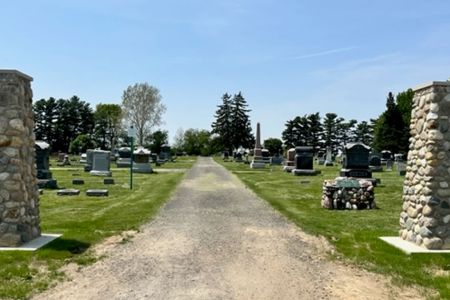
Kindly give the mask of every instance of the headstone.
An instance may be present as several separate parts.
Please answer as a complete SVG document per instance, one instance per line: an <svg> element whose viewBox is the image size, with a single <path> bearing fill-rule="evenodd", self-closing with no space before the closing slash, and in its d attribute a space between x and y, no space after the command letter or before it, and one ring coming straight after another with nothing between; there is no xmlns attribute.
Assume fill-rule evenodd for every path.
<svg viewBox="0 0 450 300"><path fill-rule="evenodd" d="M381 162L381 157L377 155L371 155L369 161L369 167L372 172L379 172L383 170Z"/></svg>
<svg viewBox="0 0 450 300"><path fill-rule="evenodd" d="M394 161L397 162L403 162L404 160L404 155L400 153L396 153L398 154L394 154Z"/></svg>
<svg viewBox="0 0 450 300"><path fill-rule="evenodd" d="M270 159L271 159L270 153L268 149L261 149L261 153L263 161L266 163L270 163Z"/></svg>
<svg viewBox="0 0 450 300"><path fill-rule="evenodd" d="M271 157L271 164L274 165L281 165L283 163L284 159L282 155L280 154L275 154L275 155Z"/></svg>
<svg viewBox="0 0 450 300"><path fill-rule="evenodd" d="M108 190L106 189L89 189L86 191L86 195L89 196L100 197L104 196L108 196L109 194Z"/></svg>
<svg viewBox="0 0 450 300"><path fill-rule="evenodd" d="M37 179L37 184L39 188L46 188L57 189L57 181L52 178L52 174L49 169L49 165L50 147L48 143L41 141L36 141L35 146L36 157Z"/></svg>
<svg viewBox="0 0 450 300"><path fill-rule="evenodd" d="M314 152L313 147L307 146L301 146L295 148L296 152L295 159L295 169L292 170L292 174L297 175L314 175L318 174L318 171L315 171L313 168Z"/></svg>
<svg viewBox="0 0 450 300"><path fill-rule="evenodd" d="M237 152L234 159L235 162L243 162L243 154L239 152Z"/></svg>
<svg viewBox="0 0 450 300"><path fill-rule="evenodd" d="M69 158L70 157L66 154L65 154L63 159L62 162L58 163L57 166L62 166L71 165Z"/></svg>
<svg viewBox="0 0 450 300"><path fill-rule="evenodd" d="M165 162L171 160L171 147L167 144L163 144L161 147L161 151L159 155L159 159Z"/></svg>
<svg viewBox="0 0 450 300"><path fill-rule="evenodd" d="M222 158L223 156L223 161L229 161L229 152L227 151L223 151Z"/></svg>
<svg viewBox="0 0 450 300"><path fill-rule="evenodd" d="M318 165L324 165L325 163L325 158L326 154L323 150L319 150L317 154L317 159Z"/></svg>
<svg viewBox="0 0 450 300"><path fill-rule="evenodd" d="M84 185L84 180L82 179L73 179L72 182L73 185Z"/></svg>
<svg viewBox="0 0 450 300"><path fill-rule="evenodd" d="M90 172L91 175L106 176L111 176L110 165L110 159L109 161L110 156L109 151L98 150L94 150L93 152L93 156L92 169Z"/></svg>
<svg viewBox="0 0 450 300"><path fill-rule="evenodd" d="M82 164L86 164L87 162L87 155L86 153L82 153L80 156L80 158L79 163Z"/></svg>
<svg viewBox="0 0 450 300"><path fill-rule="evenodd" d="M332 157L332 153L331 148L332 147L328 146L326 148L325 160L324 165L327 166L333 166Z"/></svg>
<svg viewBox="0 0 450 300"><path fill-rule="evenodd" d="M397 170L400 176L405 176L406 174L406 164L403 162L398 162L397 165Z"/></svg>
<svg viewBox="0 0 450 300"><path fill-rule="evenodd" d="M32 78L16 70L0 70L0 247L16 247L41 236L39 209L39 194L37 186L35 151L34 120L32 106L32 95L31 84Z"/></svg>
<svg viewBox="0 0 450 300"><path fill-rule="evenodd" d="M287 152L286 157L287 155L287 159L283 168L283 171L290 172L295 168L295 161L296 149L294 148L290 148Z"/></svg>
<svg viewBox="0 0 450 300"><path fill-rule="evenodd" d="M403 204L400 216L400 225L401 229L399 233L402 239L428 249L450 249L450 174L448 169L450 158L450 81L444 82L432 82L415 89L411 116L410 131L411 135L403 191Z"/></svg>
<svg viewBox="0 0 450 300"><path fill-rule="evenodd" d="M58 152L57 162L63 163L61 162L63 162L66 155L66 153Z"/></svg>
<svg viewBox="0 0 450 300"><path fill-rule="evenodd" d="M150 162L150 151L144 148L141 147L136 150L133 153L134 162L133 163L133 172L138 173L152 173L153 171Z"/></svg>
<svg viewBox="0 0 450 300"><path fill-rule="evenodd" d="M131 148L127 147L122 147L118 149L118 154L119 156L116 161L116 164L118 168L129 168L131 164Z"/></svg>
<svg viewBox="0 0 450 300"><path fill-rule="evenodd" d="M265 168L265 163L262 156L262 152L260 138L260 124L258 121L256 131L256 140L255 145L252 162L250 164L250 168L254 169Z"/></svg>
<svg viewBox="0 0 450 300"><path fill-rule="evenodd" d="M62 190L58 190L57 193L58 196L74 196L79 195L80 191L77 189L60 189Z"/></svg>
<svg viewBox="0 0 450 300"><path fill-rule="evenodd" d="M112 178L104 178L103 183L106 185L114 185L115 183L114 179Z"/></svg>
<svg viewBox="0 0 450 300"><path fill-rule="evenodd" d="M372 178L372 172L369 168L369 158L370 148L362 143L350 143L345 146L345 158L344 162L343 167L340 172L340 176L346 177L365 178Z"/></svg>
<svg viewBox="0 0 450 300"><path fill-rule="evenodd" d="M388 160L392 160L392 152L388 150L382 150L381 153L381 162L382 164L386 164Z"/></svg>
<svg viewBox="0 0 450 300"><path fill-rule="evenodd" d="M393 161L389 159L386 161L386 170L388 171L392 171L393 167Z"/></svg>
<svg viewBox="0 0 450 300"><path fill-rule="evenodd" d="M84 167L84 171L87 172L91 171L92 169L93 160L93 156L94 150L92 149L87 149L86 152L86 163Z"/></svg>

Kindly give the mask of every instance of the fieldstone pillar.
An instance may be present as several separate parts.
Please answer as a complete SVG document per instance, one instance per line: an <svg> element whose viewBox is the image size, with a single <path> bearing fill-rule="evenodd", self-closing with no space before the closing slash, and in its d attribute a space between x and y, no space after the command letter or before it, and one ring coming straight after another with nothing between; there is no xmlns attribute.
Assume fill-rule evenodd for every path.
<svg viewBox="0 0 450 300"><path fill-rule="evenodd" d="M403 193L403 210L400 217L400 235L402 239L415 243L428 249L450 249L450 129L450 82L433 82L416 88L414 96L410 130L411 134L407 165Z"/></svg>
<svg viewBox="0 0 450 300"><path fill-rule="evenodd" d="M0 70L0 246L4 247L17 246L40 236L39 202L36 176L37 174L35 162L35 149L34 122L32 108L32 95L31 84L32 78L16 70Z"/></svg>

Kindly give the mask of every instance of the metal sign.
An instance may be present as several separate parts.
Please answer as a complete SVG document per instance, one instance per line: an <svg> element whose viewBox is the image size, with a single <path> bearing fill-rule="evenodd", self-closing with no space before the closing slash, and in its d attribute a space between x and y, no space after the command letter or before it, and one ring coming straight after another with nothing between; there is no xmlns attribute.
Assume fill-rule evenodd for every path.
<svg viewBox="0 0 450 300"><path fill-rule="evenodd" d="M136 138L136 129L132 124L128 129L128 137L135 138Z"/></svg>

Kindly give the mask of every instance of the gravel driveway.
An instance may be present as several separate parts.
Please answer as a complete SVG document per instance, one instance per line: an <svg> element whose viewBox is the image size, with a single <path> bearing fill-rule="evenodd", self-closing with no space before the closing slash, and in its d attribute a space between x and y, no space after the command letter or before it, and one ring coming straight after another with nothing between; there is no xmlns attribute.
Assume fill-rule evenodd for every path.
<svg viewBox="0 0 450 300"><path fill-rule="evenodd" d="M307 235L244 187L236 177L209 158L199 158L168 202L153 221L143 226L130 242L122 244L116 243L104 250L107 257L88 267L68 272L69 280L34 298L39 299L395 299L419 299L414 291L406 292L390 285L387 279L358 269L327 261L323 257L325 252L331 249L325 240Z"/></svg>

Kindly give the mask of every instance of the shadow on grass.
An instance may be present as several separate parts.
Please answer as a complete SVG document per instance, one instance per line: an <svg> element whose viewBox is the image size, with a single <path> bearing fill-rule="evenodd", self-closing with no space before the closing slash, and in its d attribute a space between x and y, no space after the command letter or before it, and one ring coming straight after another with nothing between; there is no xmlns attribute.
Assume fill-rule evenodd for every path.
<svg viewBox="0 0 450 300"><path fill-rule="evenodd" d="M58 251L67 251L71 253L72 254L81 254L88 250L91 245L92 244L76 240L70 239L58 238L42 248L42 249L46 249Z"/></svg>

